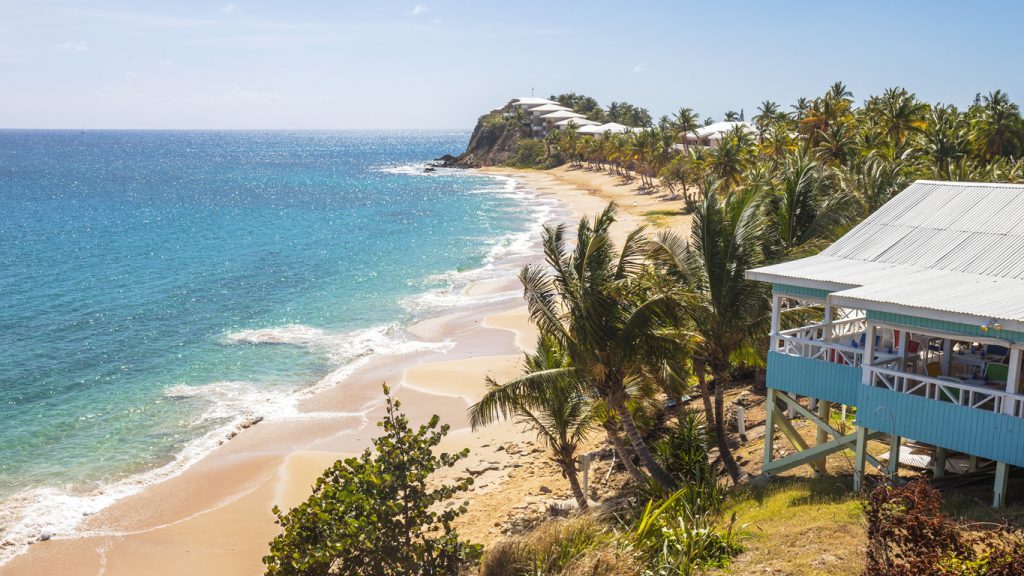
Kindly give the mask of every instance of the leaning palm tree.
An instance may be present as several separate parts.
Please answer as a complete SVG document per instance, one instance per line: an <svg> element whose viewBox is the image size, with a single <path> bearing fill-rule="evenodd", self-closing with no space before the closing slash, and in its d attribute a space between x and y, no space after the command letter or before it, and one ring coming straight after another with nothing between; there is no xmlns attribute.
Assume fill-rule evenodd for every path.
<svg viewBox="0 0 1024 576"><path fill-rule="evenodd" d="M763 284L745 279L745 272L762 264L765 229L760 196L751 186L734 190L721 197L712 185L694 215L689 241L671 231L663 232L654 239L651 254L663 273L677 288L675 299L685 320L675 336L690 349L707 419L713 426L721 460L735 483L744 475L732 455L725 432L724 390L731 384L733 359L756 357L753 347L761 330L767 328L770 311L768 294ZM708 380L709 374L714 380L713 400Z"/></svg>
<svg viewBox="0 0 1024 576"><path fill-rule="evenodd" d="M524 375L501 385L488 376L488 391L480 401L469 408L472 429L491 424L499 418L513 418L531 428L536 434L539 442L547 447L552 461L558 466L568 481L579 508L585 510L588 506L587 497L580 484L576 468L576 452L594 425L593 402L580 392L568 359L554 338L541 335L538 340L536 352L526 355Z"/></svg>
<svg viewBox="0 0 1024 576"><path fill-rule="evenodd" d="M555 340L566 355L569 365L555 373L542 374L533 378L561 385L572 383L593 400L605 402L621 425L631 448L649 474L666 489L672 489L676 482L652 456L627 404L636 381L645 377L650 351L678 347L677 343L664 335L662 330L670 300L666 295L642 289L646 284L644 275L647 247L641 227L628 234L617 253L612 246L610 228L615 220L613 203L592 220L582 218L577 229L575 249L570 250L564 225L546 227L542 235L547 267L526 266L520 275L531 319L542 334ZM608 427L609 436L623 460L628 460L631 455L613 428ZM525 383L510 388L510 393L525 389ZM661 359L665 354L660 352L656 356Z"/></svg>

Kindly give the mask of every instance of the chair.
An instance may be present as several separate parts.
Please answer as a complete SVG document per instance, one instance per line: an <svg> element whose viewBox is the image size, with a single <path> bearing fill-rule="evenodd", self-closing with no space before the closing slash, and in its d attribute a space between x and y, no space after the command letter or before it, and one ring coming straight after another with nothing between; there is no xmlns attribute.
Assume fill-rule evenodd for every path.
<svg viewBox="0 0 1024 576"><path fill-rule="evenodd" d="M991 381L1006 382L1008 379L1008 370L1009 366L1005 364L993 362L986 363L985 372L985 376L986 380Z"/></svg>
<svg viewBox="0 0 1024 576"><path fill-rule="evenodd" d="M941 367L939 362L931 362L926 365L926 372L929 377L938 378L941 374Z"/></svg>
<svg viewBox="0 0 1024 576"><path fill-rule="evenodd" d="M1003 346L990 344L985 347L985 356L989 356L997 358L1005 358L1009 353L1009 349Z"/></svg>

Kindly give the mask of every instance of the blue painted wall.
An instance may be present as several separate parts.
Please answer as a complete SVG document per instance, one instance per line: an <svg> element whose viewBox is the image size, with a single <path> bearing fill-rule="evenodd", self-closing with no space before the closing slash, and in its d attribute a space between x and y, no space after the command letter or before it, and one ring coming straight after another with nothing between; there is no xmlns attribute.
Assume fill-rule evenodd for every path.
<svg viewBox="0 0 1024 576"><path fill-rule="evenodd" d="M767 386L781 391L818 398L849 405L855 405L857 400L857 390L861 387L862 371L857 367L788 355L773 351L768 353Z"/></svg>
<svg viewBox="0 0 1024 576"><path fill-rule="evenodd" d="M857 394L857 425L873 430L877 430L981 457L1010 463L1019 466L1024 466L1024 419L987 411L895 392L882 388L860 385Z"/></svg>

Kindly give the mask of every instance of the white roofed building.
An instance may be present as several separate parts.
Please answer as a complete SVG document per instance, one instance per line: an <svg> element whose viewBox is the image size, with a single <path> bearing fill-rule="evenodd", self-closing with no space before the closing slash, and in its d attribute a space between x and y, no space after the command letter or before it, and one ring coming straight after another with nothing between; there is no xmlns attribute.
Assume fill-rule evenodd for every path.
<svg viewBox="0 0 1024 576"><path fill-rule="evenodd" d="M888 475L896 475L903 438L935 447L930 465L937 476L958 467L946 460L953 452L995 462L995 506L1004 505L1009 466L1024 466L1024 392L1021 375L1024 352L1024 185L917 181L830 246L815 256L751 270L747 278L773 284L772 319L767 373L769 392L765 445L771 448L776 425L789 436L787 417L773 408L777 399L810 419L819 430L819 443L779 459L767 448L763 470L770 475L801 465L819 466L825 456L851 446L856 448L855 481L858 486L866 463L878 466ZM838 433L829 423L829 407L834 404L857 406L855 434ZM785 319L793 309L819 309L822 321L784 330ZM866 441L887 438L892 456L884 466L865 450Z"/></svg>
<svg viewBox="0 0 1024 576"><path fill-rule="evenodd" d="M716 147L720 144L723 137L729 132L734 130L738 127L745 131L756 134L757 131L754 125L748 122L740 121L724 121L713 123L699 128L682 136L683 144L690 146L695 146Z"/></svg>

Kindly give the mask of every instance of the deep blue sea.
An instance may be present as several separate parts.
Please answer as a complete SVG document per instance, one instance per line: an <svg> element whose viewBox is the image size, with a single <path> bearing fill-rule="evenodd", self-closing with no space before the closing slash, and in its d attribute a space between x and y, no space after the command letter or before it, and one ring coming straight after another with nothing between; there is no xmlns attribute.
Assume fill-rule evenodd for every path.
<svg viewBox="0 0 1024 576"><path fill-rule="evenodd" d="M437 313L458 294L460 275L485 267L503 250L513 250L538 219L537 206L503 178L456 171L422 172L422 162L464 148L468 132L0 131L0 500L0 539L47 526L69 498L182 459L183 450L203 450L202 440L231 422L288 409L290 398L342 367L366 357L429 345L408 340L401 328L419 317Z"/></svg>

